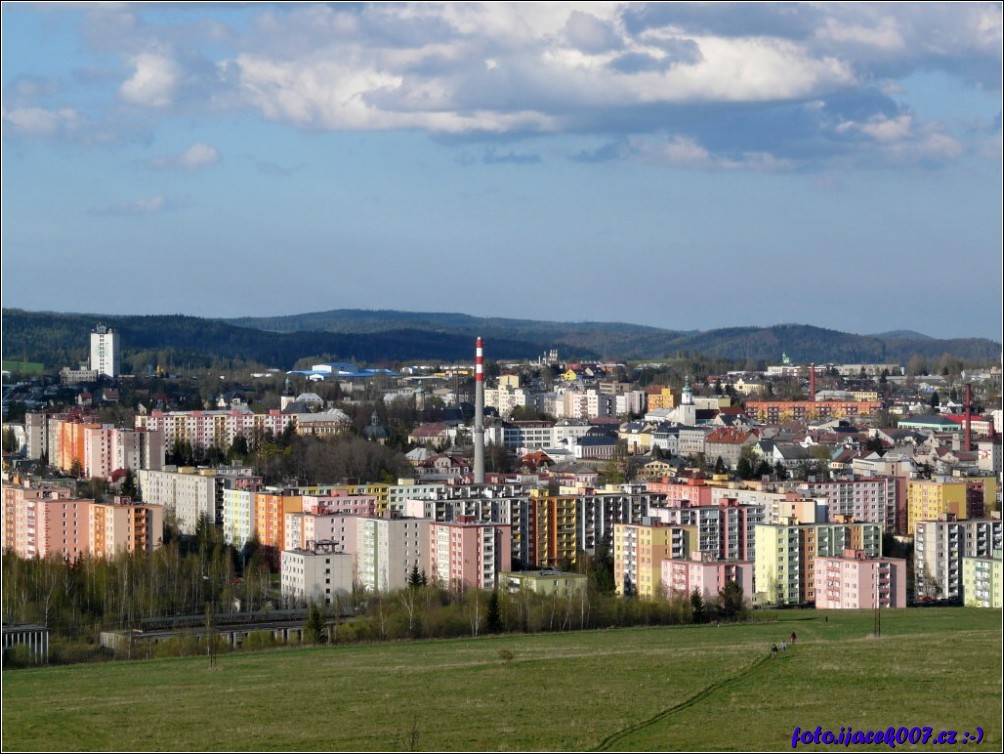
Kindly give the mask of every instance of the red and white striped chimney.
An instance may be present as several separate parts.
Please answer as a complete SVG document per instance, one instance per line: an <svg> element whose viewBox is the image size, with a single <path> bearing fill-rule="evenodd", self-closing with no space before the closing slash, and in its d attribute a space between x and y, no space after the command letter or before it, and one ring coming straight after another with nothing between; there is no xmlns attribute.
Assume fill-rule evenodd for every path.
<svg viewBox="0 0 1004 754"><path fill-rule="evenodd" d="M972 449L972 392L971 383L967 383L965 391L965 411L964 434L964 439L963 450L969 453Z"/></svg>
<svg viewBox="0 0 1004 754"><path fill-rule="evenodd" d="M483 360L483 338L477 337L476 344L475 379L476 384L474 440L474 483L483 485L485 481L484 440L484 383Z"/></svg>

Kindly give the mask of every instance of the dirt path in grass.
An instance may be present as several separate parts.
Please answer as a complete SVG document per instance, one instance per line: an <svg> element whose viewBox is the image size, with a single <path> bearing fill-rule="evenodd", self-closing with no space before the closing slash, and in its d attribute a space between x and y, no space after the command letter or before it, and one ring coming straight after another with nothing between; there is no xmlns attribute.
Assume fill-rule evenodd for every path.
<svg viewBox="0 0 1004 754"><path fill-rule="evenodd" d="M715 692L752 675L772 659L771 654L766 654L735 675L721 680L706 687L691 697L658 713L650 718L626 727L606 737L595 747L593 751L604 751L611 750L621 740L637 732L664 720L672 715L691 707L708 697Z"/></svg>

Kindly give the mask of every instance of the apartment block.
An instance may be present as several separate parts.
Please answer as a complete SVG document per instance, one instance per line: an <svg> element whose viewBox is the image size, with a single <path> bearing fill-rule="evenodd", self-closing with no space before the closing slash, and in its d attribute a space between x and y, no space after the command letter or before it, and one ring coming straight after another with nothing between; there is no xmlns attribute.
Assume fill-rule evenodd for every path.
<svg viewBox="0 0 1004 754"><path fill-rule="evenodd" d="M1004 562L1001 550L996 550L992 557L962 557L963 582L962 591L964 604L968 607L986 607L1000 609L1004 606Z"/></svg>
<svg viewBox="0 0 1004 754"><path fill-rule="evenodd" d="M281 552L281 591L284 596L301 602L330 604L333 600L350 595L353 589L354 571L354 558L352 554L341 551L336 544L329 542L318 542L310 549L298 548Z"/></svg>
<svg viewBox="0 0 1004 754"><path fill-rule="evenodd" d="M861 550L872 556L881 557L882 525L877 523L860 523L839 516L831 523L800 523L794 519L778 524L764 524L756 526L755 561L756 602L761 605L796 605L815 602L815 561L818 556L830 556L842 554L846 549Z"/></svg>
<svg viewBox="0 0 1004 754"><path fill-rule="evenodd" d="M91 331L90 340L90 369L115 380L119 375L121 366L120 351L120 336L112 328L99 324Z"/></svg>
<svg viewBox="0 0 1004 754"><path fill-rule="evenodd" d="M138 480L143 499L147 503L163 506L169 517L182 534L191 536L196 533L199 520L203 517L210 524L221 524L222 512L217 506L217 475L215 470L190 467L178 467L168 466L161 470L144 469L138 472Z"/></svg>
<svg viewBox="0 0 1004 754"><path fill-rule="evenodd" d="M499 573L511 571L511 525L484 523L465 518L454 522L430 522L428 526L430 540L429 545L429 575L437 584L450 589L474 588L479 589L491 589L497 586Z"/></svg>
<svg viewBox="0 0 1004 754"><path fill-rule="evenodd" d="M899 608L906 607L906 587L907 567L906 560L874 557L861 550L847 549L839 556L818 556L815 561L815 604L817 609L854 609Z"/></svg>
<svg viewBox="0 0 1004 754"><path fill-rule="evenodd" d="M158 430L163 433L165 447L170 448L176 441L187 441L195 448L207 449L214 446L223 450L228 449L239 434L252 443L259 441L268 434L278 436L295 420L294 416L274 409L266 413L255 413L246 408L229 410L195 411L168 411L154 410L148 415L140 414L135 417L135 429Z"/></svg>
<svg viewBox="0 0 1004 754"><path fill-rule="evenodd" d="M358 548L356 558L357 580L366 591L384 592L404 588L414 568L429 574L429 520L390 517L359 519Z"/></svg>
<svg viewBox="0 0 1004 754"><path fill-rule="evenodd" d="M764 522L763 506L740 504L736 499L724 498L714 505L694 505L684 501L675 507L651 507L650 515L667 524L694 527L698 534L694 550L717 560L752 560L755 548L756 525Z"/></svg>
<svg viewBox="0 0 1004 754"><path fill-rule="evenodd" d="M266 548L272 568L280 567L280 553L285 543L285 517L287 513L302 512L303 496L291 494L289 489L267 490L253 492L254 533L262 547Z"/></svg>
<svg viewBox="0 0 1004 754"><path fill-rule="evenodd" d="M91 500L74 498L69 489L49 486L30 488L10 485L3 488L3 551L11 551L24 558L56 556L73 560L90 552L90 532L89 513Z"/></svg>
<svg viewBox="0 0 1004 754"><path fill-rule="evenodd" d="M900 489L896 479L888 477L864 477L866 478L843 479L828 481L809 481L797 484L795 491L804 498L822 498L826 500L828 518L833 519L839 515L852 517L857 521L865 521L883 524L884 531L891 532L897 531L897 513L899 506L898 496Z"/></svg>
<svg viewBox="0 0 1004 754"><path fill-rule="evenodd" d="M989 558L1002 547L1002 523L1000 518L959 520L951 514L944 514L935 521L916 521L914 536L914 572L915 594L918 599L944 600L962 598L963 559L967 557Z"/></svg>
<svg viewBox="0 0 1004 754"><path fill-rule="evenodd" d="M329 542L340 551L355 554L358 548L359 523L364 517L349 513L304 512L286 512L284 530L284 550L305 549L313 549L318 542Z"/></svg>
<svg viewBox="0 0 1004 754"><path fill-rule="evenodd" d="M615 524L613 540L614 575L617 594L622 595L629 592L641 597L652 598L663 595L662 570L664 561L672 559L686 559L693 550L697 537L696 527L668 525L651 519L644 519L640 524Z"/></svg>
<svg viewBox="0 0 1004 754"><path fill-rule="evenodd" d="M109 478L114 471L123 470L138 471L142 469L162 470L165 460L165 452L162 433L155 431L139 430L115 427L110 425L99 426L84 425L83 471L86 477Z"/></svg>
<svg viewBox="0 0 1004 754"><path fill-rule="evenodd" d="M507 572L499 574L499 587L511 592L526 590L537 594L564 597L577 597L585 594L588 584L588 577L584 574L564 572L555 570L528 571Z"/></svg>
<svg viewBox="0 0 1004 754"><path fill-rule="evenodd" d="M254 505L254 491L246 489L232 489L224 489L221 523L225 543L240 549L253 538L256 519Z"/></svg>
<svg viewBox="0 0 1004 754"><path fill-rule="evenodd" d="M82 556L109 557L119 552L151 551L161 545L163 537L163 509L159 506L137 503L126 497L116 497L113 502L103 503L73 497L68 489L55 487L29 488L12 486L4 488L3 546L5 551L12 551L21 557L56 557L72 560Z"/></svg>
<svg viewBox="0 0 1004 754"><path fill-rule="evenodd" d="M713 601L717 599L727 583L732 580L741 587L744 595L752 601L754 594L754 566L752 560L729 561L717 560L709 557L700 559L666 560L662 562L662 581L666 595L677 594L686 595L698 591L706 601Z"/></svg>
<svg viewBox="0 0 1004 754"><path fill-rule="evenodd" d="M97 557L109 557L120 552L148 552L160 547L163 541L164 511L162 506L136 502L127 497L116 497L112 503L100 503L92 502L89 507L90 539L90 553Z"/></svg>
<svg viewBox="0 0 1004 754"><path fill-rule="evenodd" d="M747 414L759 424L780 424L792 421L828 421L834 419L854 418L871 416L881 411L883 406L882 401L852 401L751 401L746 404Z"/></svg>
<svg viewBox="0 0 1004 754"><path fill-rule="evenodd" d="M965 482L960 481L915 479L908 481L907 488L908 499L907 503L908 523L907 534L914 535L917 522L938 520L942 515L950 514L958 520L969 518L969 489Z"/></svg>

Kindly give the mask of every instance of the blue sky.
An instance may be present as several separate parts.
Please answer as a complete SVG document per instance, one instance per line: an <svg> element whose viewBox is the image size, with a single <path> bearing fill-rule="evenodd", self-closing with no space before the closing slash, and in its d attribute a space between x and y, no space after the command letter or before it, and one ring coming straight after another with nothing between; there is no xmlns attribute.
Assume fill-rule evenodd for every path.
<svg viewBox="0 0 1004 754"><path fill-rule="evenodd" d="M902 4L591 4L258 4L4 3L2 13L2 294L4 307L124 314L271 315L344 308L386 308L570 321L622 321L684 330L797 322L862 334L909 328L937 337L1002 337L1001 122L1002 11L1000 3Z"/></svg>

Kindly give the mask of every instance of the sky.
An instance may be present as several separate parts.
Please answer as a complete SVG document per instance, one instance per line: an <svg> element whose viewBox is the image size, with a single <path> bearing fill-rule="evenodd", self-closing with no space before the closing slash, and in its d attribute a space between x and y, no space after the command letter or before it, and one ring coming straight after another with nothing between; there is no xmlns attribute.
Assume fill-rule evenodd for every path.
<svg viewBox="0 0 1004 754"><path fill-rule="evenodd" d="M683 330L799 323L862 334L908 329L936 337L1002 337L1002 7L1000 3L817 3L586 3L4 3L2 7L2 306L111 314L179 313L211 317L264 316L348 308L446 312L561 321L627 322Z"/></svg>

